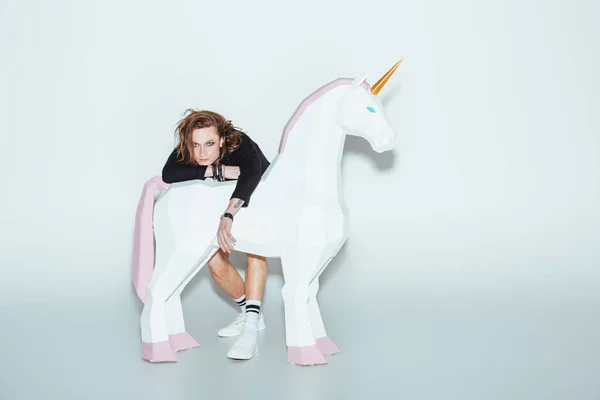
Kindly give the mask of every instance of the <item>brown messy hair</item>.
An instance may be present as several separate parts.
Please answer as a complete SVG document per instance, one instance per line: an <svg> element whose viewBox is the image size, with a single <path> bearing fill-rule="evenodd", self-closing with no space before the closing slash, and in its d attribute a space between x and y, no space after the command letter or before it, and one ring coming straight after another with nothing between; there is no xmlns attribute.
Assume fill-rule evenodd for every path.
<svg viewBox="0 0 600 400"><path fill-rule="evenodd" d="M226 119L220 114L212 111L188 109L184 113L185 117L180 120L175 130L175 135L178 139L178 143L176 147L178 156L178 160L186 164L198 164L193 156L193 130L200 128L207 128L213 126L217 128L219 138L224 138L224 142L223 146L220 150L220 155L216 162L220 163L222 157L225 152L231 152L235 150L240 146L242 138L242 130L234 126L231 121Z"/></svg>

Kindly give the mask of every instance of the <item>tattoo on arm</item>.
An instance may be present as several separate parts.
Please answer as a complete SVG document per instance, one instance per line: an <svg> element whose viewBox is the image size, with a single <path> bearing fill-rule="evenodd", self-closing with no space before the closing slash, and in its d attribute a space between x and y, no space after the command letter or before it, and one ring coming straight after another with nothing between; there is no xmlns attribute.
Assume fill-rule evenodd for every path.
<svg viewBox="0 0 600 400"><path fill-rule="evenodd" d="M235 203L234 207L237 208L241 207L243 205L244 201L240 199Z"/></svg>

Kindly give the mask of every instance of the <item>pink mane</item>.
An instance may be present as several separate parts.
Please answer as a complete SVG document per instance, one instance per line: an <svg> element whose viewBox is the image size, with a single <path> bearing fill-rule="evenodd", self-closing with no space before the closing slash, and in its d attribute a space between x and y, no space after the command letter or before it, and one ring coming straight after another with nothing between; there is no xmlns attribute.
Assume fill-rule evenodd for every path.
<svg viewBox="0 0 600 400"><path fill-rule="evenodd" d="M302 101L292 116L285 125L279 146L278 153L282 153L285 147L286 141L289 133L300 118L309 106L329 91L341 85L351 85L354 79L350 78L339 78L320 87ZM370 89L370 85L365 81L360 85L366 89Z"/></svg>

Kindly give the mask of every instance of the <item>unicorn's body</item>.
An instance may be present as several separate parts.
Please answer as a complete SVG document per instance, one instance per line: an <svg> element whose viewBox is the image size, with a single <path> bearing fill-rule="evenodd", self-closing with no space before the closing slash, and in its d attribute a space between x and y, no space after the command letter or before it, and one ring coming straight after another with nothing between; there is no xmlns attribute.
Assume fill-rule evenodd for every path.
<svg viewBox="0 0 600 400"><path fill-rule="evenodd" d="M349 133L364 136L378 153L393 148L395 135L384 116L381 104L363 80L339 79L324 86L305 99L285 128L278 152L252 196L252 205L237 212L231 233L236 239L235 250L264 256L281 258L285 283L282 292L284 303L288 361L301 364L327 363L324 355L339 351L326 334L316 299L319 276L349 237L348 211L344 202L341 184L341 162L345 135ZM143 230L141 219L146 218L146 233L136 243L137 257L134 262L134 280L138 294L145 304L141 319L143 358L150 361L176 361L175 351L198 346L185 330L180 297L185 286L219 249L215 235L224 206L229 200L236 182L193 181L167 185L154 179L158 185L148 184L138 210L138 231ZM150 193L165 189L154 206L154 233L156 241L156 263L149 282L149 256L140 254L149 242L147 215L151 212Z"/></svg>

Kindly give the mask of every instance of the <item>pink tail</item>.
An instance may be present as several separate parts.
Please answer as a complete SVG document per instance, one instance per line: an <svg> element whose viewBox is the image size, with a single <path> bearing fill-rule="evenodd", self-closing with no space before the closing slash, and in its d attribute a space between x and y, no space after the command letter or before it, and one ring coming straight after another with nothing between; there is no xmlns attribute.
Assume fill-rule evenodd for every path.
<svg viewBox="0 0 600 400"><path fill-rule="evenodd" d="M137 209L136 218L132 267L132 279L137 294L140 300L144 303L146 298L146 288L151 279L152 273L154 266L154 239L153 222L154 200L156 191L163 191L167 189L169 185L163 182L161 176L155 176L145 183Z"/></svg>

